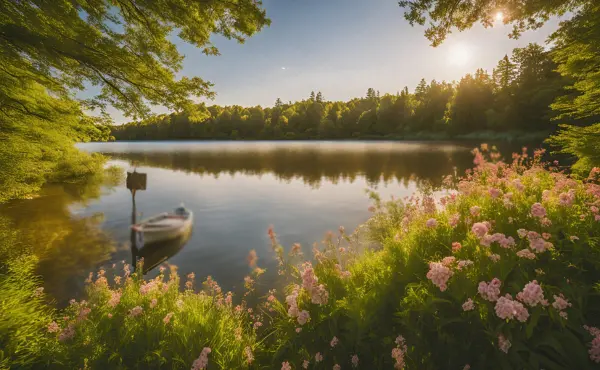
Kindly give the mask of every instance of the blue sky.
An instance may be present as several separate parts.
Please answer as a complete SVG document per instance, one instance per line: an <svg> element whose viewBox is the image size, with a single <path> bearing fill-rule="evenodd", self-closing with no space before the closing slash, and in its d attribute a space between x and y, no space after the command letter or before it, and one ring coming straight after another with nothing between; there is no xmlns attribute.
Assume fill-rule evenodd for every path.
<svg viewBox="0 0 600 370"><path fill-rule="evenodd" d="M530 42L544 43L547 37L558 25L558 20L551 20L542 29L526 32L518 41L507 38L512 26L500 25L486 29L479 25L461 33L454 33L439 47L433 48L423 35L424 27L411 27L403 17L403 11L394 0L262 0L272 25L242 44L215 36L212 40L221 52L221 56L206 56L190 45L178 42L179 49L186 57L181 75L198 76L213 83L217 97L208 104L255 106L272 106L278 96L284 101L294 101L306 98L312 90L321 91L327 100L345 100L363 95L370 86L383 93L395 93L407 85L412 92L421 78L452 81L480 67L490 71L505 54L510 54L513 48L525 46ZM128 121L119 112L111 110L112 118L119 123ZM154 107L156 113L168 112L163 107Z"/></svg>

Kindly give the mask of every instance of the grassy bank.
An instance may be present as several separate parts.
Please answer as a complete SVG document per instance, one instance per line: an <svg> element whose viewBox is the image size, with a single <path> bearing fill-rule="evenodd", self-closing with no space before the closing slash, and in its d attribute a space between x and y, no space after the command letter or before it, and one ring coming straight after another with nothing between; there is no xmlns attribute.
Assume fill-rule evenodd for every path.
<svg viewBox="0 0 600 370"><path fill-rule="evenodd" d="M341 228L312 251L314 258L307 262L310 251L296 244L289 248L279 245L275 231L269 230L273 251L279 262L280 275L290 283L284 291L271 291L264 297L253 297L255 284L260 284L260 269L246 279L248 295L234 298L209 277L200 285L194 275L186 276L186 289L180 292L176 268L165 269L155 280L145 281L124 264L110 266L89 277L87 300L75 302L61 312L48 307L29 270L3 270L0 284L26 279L29 285L14 285L7 291L21 301L3 301L1 335L4 350L1 364L5 367L88 368L299 369L393 369L594 369L600 361L600 271L600 171L594 171L585 179L572 179L557 170L555 164L541 164L539 151L532 158L521 152L506 163L500 161L498 152L475 151L475 168L461 178L446 178L445 183L451 190L437 204L426 192L408 199L383 202L374 195L373 215L366 224L350 235ZM17 259L14 266L28 266ZM15 325L27 328L15 332ZM256 263L251 253L248 263Z"/></svg>

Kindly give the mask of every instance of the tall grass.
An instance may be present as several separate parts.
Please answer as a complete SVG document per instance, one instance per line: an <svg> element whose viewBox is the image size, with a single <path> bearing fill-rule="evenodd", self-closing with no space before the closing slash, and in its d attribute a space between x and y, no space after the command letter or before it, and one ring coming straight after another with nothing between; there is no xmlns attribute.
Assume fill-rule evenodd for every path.
<svg viewBox="0 0 600 370"><path fill-rule="evenodd" d="M314 248L312 261L306 261L307 251L296 245L288 249L279 244L274 230L268 230L281 275L291 284L282 292L272 290L251 308L242 297L226 295L210 277L200 287L190 275L182 292L174 266L149 282L120 264L89 277L87 301L73 302L65 311L40 310L28 330L41 343L27 349L28 363L17 349L31 334L2 334L6 345L3 365L18 367L94 368L321 369L592 369L600 366L600 267L600 170L594 170L586 180L575 180L558 170L556 164L540 164L541 151L530 157L525 152L513 156L509 163L501 161L496 150L475 150L475 168L462 177L447 177L448 193L436 201L428 192L400 201L383 202L374 195L373 215L357 233L347 234L343 228L327 237L322 248ZM35 282L22 288L25 293L14 293L21 301L35 293ZM4 305L9 319L21 308ZM259 270L245 281L249 289L260 274Z"/></svg>

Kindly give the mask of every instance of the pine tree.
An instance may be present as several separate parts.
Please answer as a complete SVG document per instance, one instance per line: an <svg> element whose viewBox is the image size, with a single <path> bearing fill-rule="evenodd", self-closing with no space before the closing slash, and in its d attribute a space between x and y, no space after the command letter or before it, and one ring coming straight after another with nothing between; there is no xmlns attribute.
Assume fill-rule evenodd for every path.
<svg viewBox="0 0 600 370"><path fill-rule="evenodd" d="M510 61L509 57L506 54L498 63L497 67L493 71L493 80L500 91L506 89L512 85L516 78L516 65Z"/></svg>
<svg viewBox="0 0 600 370"><path fill-rule="evenodd" d="M315 100L315 95L314 91L311 91L311 93L309 99L309 100L314 102Z"/></svg>
<svg viewBox="0 0 600 370"><path fill-rule="evenodd" d="M324 101L324 99L322 93L319 91L316 96L316 102L319 102L320 103Z"/></svg>

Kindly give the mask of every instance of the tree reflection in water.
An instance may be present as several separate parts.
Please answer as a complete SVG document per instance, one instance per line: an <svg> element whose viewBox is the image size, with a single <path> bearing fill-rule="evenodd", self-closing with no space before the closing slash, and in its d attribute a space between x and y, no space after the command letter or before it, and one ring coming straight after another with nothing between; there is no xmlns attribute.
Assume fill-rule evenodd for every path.
<svg viewBox="0 0 600 370"><path fill-rule="evenodd" d="M135 144L127 147L127 151L108 151L102 152L114 159L124 160L144 166L156 167L217 177L223 174L237 174L250 175L273 174L279 179L285 181L300 179L306 184L318 188L324 180L335 184L340 180L353 182L357 177L364 176L370 186L397 181L405 186L413 180L418 184L426 181L435 187L441 186L443 177L455 170L463 171L472 165L472 156L466 146L423 144L407 144L392 146L388 143L376 144L360 149L350 146L300 146L288 145L260 147L241 144L239 148L219 147L214 144L200 144L173 150L170 144L166 144L172 150L162 150L158 147L152 147L137 151Z"/></svg>

